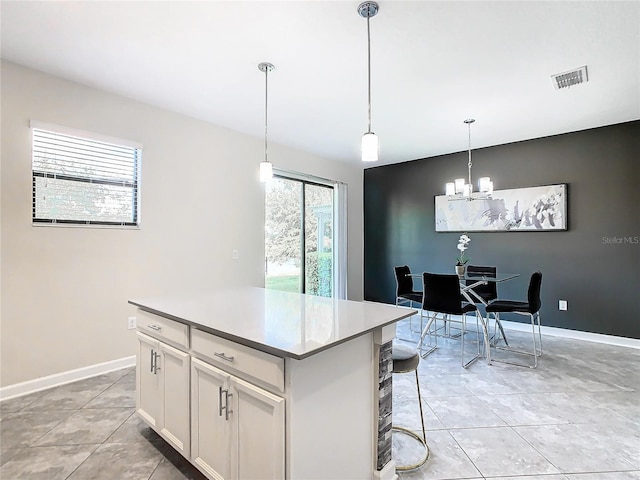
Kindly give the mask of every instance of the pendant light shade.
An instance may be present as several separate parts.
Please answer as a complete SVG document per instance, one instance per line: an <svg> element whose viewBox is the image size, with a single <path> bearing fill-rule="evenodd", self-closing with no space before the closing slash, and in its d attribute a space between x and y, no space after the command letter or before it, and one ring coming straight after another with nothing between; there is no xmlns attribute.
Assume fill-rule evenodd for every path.
<svg viewBox="0 0 640 480"><path fill-rule="evenodd" d="M273 171L271 162L265 160L260 163L260 172L259 170L260 178L260 182L266 182L271 179L273 178Z"/></svg>
<svg viewBox="0 0 640 480"><path fill-rule="evenodd" d="M374 133L370 132L369 133L365 133L362 137L361 153L363 162L373 162L378 161L379 153L379 148L378 137Z"/></svg>
<svg viewBox="0 0 640 480"><path fill-rule="evenodd" d="M264 62L258 65L258 69L265 74L265 100L264 135L264 160L260 164L259 177L261 182L266 182L273 177L273 172L272 165L268 160L268 116L268 73L275 69L274 65L270 63Z"/></svg>
<svg viewBox="0 0 640 480"><path fill-rule="evenodd" d="M367 37L368 55L367 59L368 67L368 131L362 136L361 153L362 162L376 162L379 158L379 144L378 137L371 130L371 53L370 30L370 24L369 19L378 13L379 7L377 3L372 1L367 1L362 3L358 7L358 11L359 15L367 20Z"/></svg>

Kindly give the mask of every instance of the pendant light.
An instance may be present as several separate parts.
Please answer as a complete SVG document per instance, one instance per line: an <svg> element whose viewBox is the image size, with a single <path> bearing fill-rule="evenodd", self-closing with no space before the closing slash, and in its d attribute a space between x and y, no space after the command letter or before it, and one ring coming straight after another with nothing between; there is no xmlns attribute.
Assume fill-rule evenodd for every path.
<svg viewBox="0 0 640 480"><path fill-rule="evenodd" d="M370 31L370 18L374 16L378 13L379 7L377 3L372 1L362 2L358 7L358 12L360 16L367 19L367 33L368 55L368 131L362 136L361 153L363 162L373 162L378 160L379 154L379 143L377 135L371 131L371 54Z"/></svg>
<svg viewBox="0 0 640 480"><path fill-rule="evenodd" d="M260 182L266 182L273 177L273 172L272 165L268 160L267 150L268 116L268 73L275 69L274 64L263 62L258 65L258 69L265 74L265 105L264 138L264 160L260 164Z"/></svg>
<svg viewBox="0 0 640 480"><path fill-rule="evenodd" d="M475 119L467 119L463 121L468 127L468 183L466 183L464 178L459 178L446 184L446 194L452 200L464 198L468 200L479 199L485 199L490 198L493 191L493 183L489 177L481 177L478 182L479 195L473 195L472 177L471 172L472 167L471 146L471 124L475 122Z"/></svg>

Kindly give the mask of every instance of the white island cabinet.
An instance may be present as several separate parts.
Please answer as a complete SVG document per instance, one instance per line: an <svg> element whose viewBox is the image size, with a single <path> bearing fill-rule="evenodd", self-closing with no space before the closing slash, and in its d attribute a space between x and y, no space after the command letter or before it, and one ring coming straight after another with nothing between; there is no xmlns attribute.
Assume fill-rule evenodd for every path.
<svg viewBox="0 0 640 480"><path fill-rule="evenodd" d="M187 327L179 324L173 325L183 332L177 336L172 333L171 326L175 322L141 311L138 319L142 322L137 333L139 347L137 357L137 384L136 397L137 409L142 418L178 451L188 458L190 451L189 399L190 377L189 371L190 363L190 356L187 352ZM140 331L151 332L154 338Z"/></svg>
<svg viewBox="0 0 640 480"><path fill-rule="evenodd" d="M414 314L413 310L375 303L338 300L248 287L195 294L129 301L139 308L138 316L137 409L141 417L210 479L353 480L396 478L390 447L390 343L395 333L395 322Z"/></svg>

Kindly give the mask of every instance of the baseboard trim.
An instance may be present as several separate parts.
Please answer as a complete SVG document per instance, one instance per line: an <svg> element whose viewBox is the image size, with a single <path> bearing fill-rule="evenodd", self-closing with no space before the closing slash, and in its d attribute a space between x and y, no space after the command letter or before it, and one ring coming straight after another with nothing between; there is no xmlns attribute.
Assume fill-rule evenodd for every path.
<svg viewBox="0 0 640 480"><path fill-rule="evenodd" d="M568 338L606 344L627 347L636 349L640 349L640 340L636 339L595 333L552 327L543 325L540 332L545 335ZM531 324L501 320L501 322L504 328L510 330L531 332Z"/></svg>
<svg viewBox="0 0 640 480"><path fill-rule="evenodd" d="M53 387L92 377L120 369L135 366L136 362L136 355L126 357L102 363L88 366L35 379L7 386L0 388L0 401L9 399L32 393Z"/></svg>

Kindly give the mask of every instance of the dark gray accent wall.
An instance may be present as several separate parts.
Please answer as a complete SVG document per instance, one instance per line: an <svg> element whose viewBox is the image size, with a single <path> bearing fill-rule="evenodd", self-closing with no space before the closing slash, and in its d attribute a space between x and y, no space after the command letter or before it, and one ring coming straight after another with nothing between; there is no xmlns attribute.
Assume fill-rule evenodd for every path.
<svg viewBox="0 0 640 480"><path fill-rule="evenodd" d="M525 300L530 274L539 269L543 273L541 318L542 325L640 339L640 120L605 127L474 150L472 171L474 181L483 176L491 176L496 189L504 189L563 183L568 184L568 230L560 232L514 232L468 233L472 240L467 253L474 265L497 265L500 271L522 273L519 278L499 285L499 297ZM453 273L459 233L436 233L434 222L434 196L443 194L446 181L466 175L467 151L368 169L364 171L364 296L366 300L395 303L394 265L409 265L414 273L424 271ZM568 300L568 311L558 311L559 299ZM506 320L526 321L526 317L514 316Z"/></svg>

